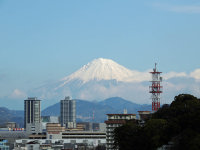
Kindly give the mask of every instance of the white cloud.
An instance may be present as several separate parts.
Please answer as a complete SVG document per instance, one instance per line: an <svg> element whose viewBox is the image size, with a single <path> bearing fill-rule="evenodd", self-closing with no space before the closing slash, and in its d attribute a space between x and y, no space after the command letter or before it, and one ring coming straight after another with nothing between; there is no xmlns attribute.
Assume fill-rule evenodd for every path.
<svg viewBox="0 0 200 150"><path fill-rule="evenodd" d="M190 77L197 79L195 80L200 80L200 69L198 69L194 70L194 71L190 73Z"/></svg>
<svg viewBox="0 0 200 150"><path fill-rule="evenodd" d="M176 73L178 72L168 72L170 73L165 73L163 76L164 80L165 80L176 77L187 77L188 75L184 72Z"/></svg>
<svg viewBox="0 0 200 150"><path fill-rule="evenodd" d="M181 13L200 13L200 6L196 5L172 5L159 3L155 3L152 5L161 9L163 9L169 11Z"/></svg>
<svg viewBox="0 0 200 150"><path fill-rule="evenodd" d="M200 81L200 69L195 69L194 71L188 74L184 72L171 72L163 74L164 81L165 80L167 80L171 78L178 77L189 77L194 79L198 81Z"/></svg>
<svg viewBox="0 0 200 150"><path fill-rule="evenodd" d="M96 85L91 85L86 89L80 90L76 98L84 99L89 100L102 100L111 97L117 97L115 96L121 97L134 102L137 103L143 104L144 103L149 103L151 102L150 97L151 96L148 91L149 90L148 86L145 86L139 83L121 83L115 86L107 87L107 88L102 85L94 84Z"/></svg>
<svg viewBox="0 0 200 150"><path fill-rule="evenodd" d="M133 73L133 77L132 75L129 79L129 81L133 82L137 82L150 81L151 77L151 74L148 72L152 71L150 70L143 72L136 71L132 71Z"/></svg>
<svg viewBox="0 0 200 150"><path fill-rule="evenodd" d="M27 97L26 93L18 89L16 89L11 93L10 98L21 99L22 98L26 98Z"/></svg>
<svg viewBox="0 0 200 150"><path fill-rule="evenodd" d="M149 92L149 87L151 83L151 76L150 72L153 70L149 70L142 72L136 70L132 70L133 73L128 77L126 81L131 81L129 82L116 82L112 81L108 82L104 81L94 81L88 82L80 86L80 83L75 80L74 82L70 82L64 86L58 89L54 89L62 82L60 81L54 84L48 84L42 88L41 87L33 94L28 95L36 95L39 97L43 96L42 99L49 100L47 105L53 104L65 96L69 95L75 98L90 100L102 100L107 98L112 97L118 96L134 102L143 104L144 103L151 103L151 98L150 100L151 95ZM169 72L161 74L163 77L163 94L161 94L162 99L161 100L162 104L167 103L171 103L175 96L179 94L184 93L194 94L194 96L200 97L200 91L199 93L200 86L198 80L200 81L200 69L197 69L189 73L183 72ZM16 89L14 93L17 95L22 95L21 92ZM167 80L173 78L173 80Z"/></svg>

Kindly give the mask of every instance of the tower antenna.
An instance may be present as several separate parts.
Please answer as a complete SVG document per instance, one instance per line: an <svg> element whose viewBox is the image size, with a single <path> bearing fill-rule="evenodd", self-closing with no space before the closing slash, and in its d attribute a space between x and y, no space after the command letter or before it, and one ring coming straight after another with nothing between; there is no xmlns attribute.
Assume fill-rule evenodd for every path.
<svg viewBox="0 0 200 150"><path fill-rule="evenodd" d="M152 74L152 81L149 82L151 82L151 86L149 86L149 93L153 94L151 95L152 103L152 111L157 111L160 107L160 95L163 91L162 92L163 86L161 86L162 78L160 75L162 72L159 72L156 67L157 67L157 63L155 63L155 69L154 67L153 72L149 72Z"/></svg>

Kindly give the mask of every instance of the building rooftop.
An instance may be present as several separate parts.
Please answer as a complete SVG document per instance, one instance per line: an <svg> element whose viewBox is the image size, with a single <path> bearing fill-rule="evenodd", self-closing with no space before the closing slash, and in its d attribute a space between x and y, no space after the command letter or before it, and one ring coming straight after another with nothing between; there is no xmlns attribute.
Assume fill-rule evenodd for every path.
<svg viewBox="0 0 200 150"><path fill-rule="evenodd" d="M38 97L27 97L29 98L24 101L28 101L33 100L42 101L36 98Z"/></svg>
<svg viewBox="0 0 200 150"><path fill-rule="evenodd" d="M121 115L125 116L132 115L137 115L135 114L106 114L109 115Z"/></svg>

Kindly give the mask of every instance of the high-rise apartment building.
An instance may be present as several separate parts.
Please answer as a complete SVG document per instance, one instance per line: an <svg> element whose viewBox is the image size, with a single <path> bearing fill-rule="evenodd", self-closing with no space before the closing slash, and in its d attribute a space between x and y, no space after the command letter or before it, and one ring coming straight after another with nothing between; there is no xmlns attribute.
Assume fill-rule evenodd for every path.
<svg viewBox="0 0 200 150"><path fill-rule="evenodd" d="M40 102L42 100L38 100L37 97L28 97L28 99L26 100L24 100L24 124L25 128L28 133L40 133L42 132L41 119Z"/></svg>
<svg viewBox="0 0 200 150"><path fill-rule="evenodd" d="M75 100L71 100L71 98L69 97L65 97L65 99L60 101L60 119L61 125L67 128L76 128L76 104Z"/></svg>
<svg viewBox="0 0 200 150"><path fill-rule="evenodd" d="M114 133L114 129L117 127L119 127L126 123L127 120L136 120L136 114L111 114L107 114L108 118L109 119L105 121L106 125L106 150L118 150L118 148L114 147L114 139L113 137ZM125 112L127 113L127 111Z"/></svg>

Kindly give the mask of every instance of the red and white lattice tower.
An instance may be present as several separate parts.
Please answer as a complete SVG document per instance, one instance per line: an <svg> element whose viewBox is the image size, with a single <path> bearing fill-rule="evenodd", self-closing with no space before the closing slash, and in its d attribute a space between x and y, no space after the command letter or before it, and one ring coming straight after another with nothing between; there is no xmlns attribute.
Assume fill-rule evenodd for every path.
<svg viewBox="0 0 200 150"><path fill-rule="evenodd" d="M160 107L160 94L162 93L162 89L163 87L161 86L162 78L160 75L162 72L158 72L157 68L156 67L157 64L155 62L155 69L154 67L153 72L149 72L152 74L152 81L149 81L153 84L149 87L149 93L153 94L152 95L151 97L152 101L152 111L157 111Z"/></svg>

